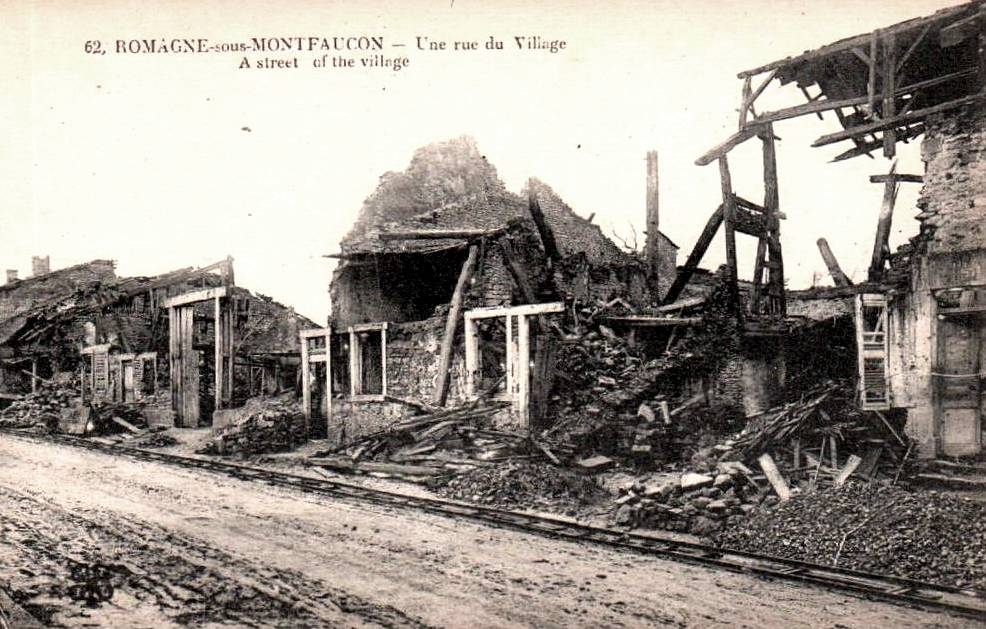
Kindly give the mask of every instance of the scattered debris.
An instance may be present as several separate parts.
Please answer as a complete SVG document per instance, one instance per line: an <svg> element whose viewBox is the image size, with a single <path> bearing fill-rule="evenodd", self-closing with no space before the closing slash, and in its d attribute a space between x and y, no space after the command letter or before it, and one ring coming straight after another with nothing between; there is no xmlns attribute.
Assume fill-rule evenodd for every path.
<svg viewBox="0 0 986 629"><path fill-rule="evenodd" d="M0 411L0 426L35 430L43 432L57 432L59 420L64 409L72 407L78 397L76 392L70 385L52 381L40 381L36 391L28 394L13 402L6 408Z"/></svg>
<svg viewBox="0 0 986 629"><path fill-rule="evenodd" d="M200 454L249 455L282 451L291 449L307 440L305 418L293 393L276 397L251 398L238 412L237 416L228 424L216 429L212 440L196 452Z"/></svg>
<svg viewBox="0 0 986 629"><path fill-rule="evenodd" d="M986 505L936 492L914 492L885 483L865 483L851 481L844 486L797 496L767 512L757 512L750 518L727 529L715 539L720 546L819 563L872 572L885 573L959 587L986 588Z"/></svg>
<svg viewBox="0 0 986 629"><path fill-rule="evenodd" d="M469 471L450 479L438 492L446 497L491 506L507 508L545 508L556 511L574 512L577 507L595 503L609 495L592 478L545 463L531 461L513 460L501 465L481 468Z"/></svg>

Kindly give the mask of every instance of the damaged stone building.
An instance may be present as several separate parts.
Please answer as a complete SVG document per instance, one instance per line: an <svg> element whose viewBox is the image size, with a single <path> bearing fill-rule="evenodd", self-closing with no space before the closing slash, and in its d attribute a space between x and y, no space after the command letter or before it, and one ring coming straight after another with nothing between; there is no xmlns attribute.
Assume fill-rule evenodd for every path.
<svg viewBox="0 0 986 629"><path fill-rule="evenodd" d="M332 306L329 335L317 330L306 337L303 361L310 369L305 405L311 415L324 419L330 437L341 441L379 428L408 410L408 404L441 404L471 400L482 392L511 402L510 422L523 427L543 413L550 384L542 371L548 362L546 315L563 312L565 303L618 300L633 306L647 306L673 282L677 246L655 228L648 245L658 252L645 260L620 249L591 220L577 215L546 185L531 178L521 196L508 191L470 139L462 138L420 149L405 173L388 173L364 206L355 227L343 240L331 286Z"/></svg>
<svg viewBox="0 0 986 629"><path fill-rule="evenodd" d="M299 361L298 329L312 328L316 324L267 297L233 285L232 259L199 268L186 268L151 277L117 277L113 260L98 260L50 272L46 258L35 258L35 274L20 281L8 273L8 282L0 288L0 306L5 314L0 321L0 393L11 401L53 379L77 389L83 404L104 402L141 403L163 423L189 427L210 425L213 410L241 403L246 397L295 388Z"/></svg>
<svg viewBox="0 0 986 629"><path fill-rule="evenodd" d="M799 293L796 314L828 312L833 317L852 315L856 330L857 395L860 408L880 414L900 415L920 457L975 455L982 450L983 380L986 351L986 112L982 106L986 87L986 3L975 1L843 40L743 72L739 131L696 161L700 165L718 162L723 188L722 223L725 227L730 272L735 276L734 233L764 233L782 217L777 206L776 175L767 174L765 213L765 226L750 227L750 205L732 192L727 154L736 146L757 137L765 146L765 170L773 169L773 124L801 116L832 114L842 129L819 137L813 147L847 142L852 145L834 158L838 161L881 152L886 159L895 158L897 143L921 137L924 174L901 174L891 165L889 174L871 175L870 182L884 185L884 199L877 219L868 281L852 286L822 238L818 245L837 287ZM918 205L919 234L892 254L888 245L898 185L922 184ZM779 110L757 112L755 102L767 89L795 84L808 102ZM761 239L753 282L758 286L762 272L775 273L781 248ZM755 307L737 310L739 316L755 317Z"/></svg>

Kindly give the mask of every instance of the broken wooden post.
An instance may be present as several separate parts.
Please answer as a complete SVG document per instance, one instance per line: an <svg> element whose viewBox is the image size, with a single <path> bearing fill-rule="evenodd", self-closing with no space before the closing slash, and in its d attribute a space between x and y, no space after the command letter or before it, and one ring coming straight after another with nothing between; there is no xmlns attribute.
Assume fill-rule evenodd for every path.
<svg viewBox="0 0 986 629"><path fill-rule="evenodd" d="M453 293L442 342L438 375L438 380L433 401L434 405L440 407L445 405L447 399L449 386L449 369L451 362L454 339L466 289L478 256L478 249L477 245L471 245Z"/></svg>
<svg viewBox="0 0 986 629"><path fill-rule="evenodd" d="M895 178L891 177L884 184L884 193L876 231L869 273L869 281L879 282L882 278L886 259L889 253L889 237L891 229L894 207L899 185ZM890 175L895 175L897 164L896 159L891 167Z"/></svg>
<svg viewBox="0 0 986 629"><path fill-rule="evenodd" d="M817 239L817 246L822 257L836 286L843 287L851 286L852 283L842 270L830 248L825 237Z"/></svg>
<svg viewBox="0 0 986 629"><path fill-rule="evenodd" d="M646 226L645 259L647 266L647 278L653 297L660 299L659 281L660 260L659 203L658 155L656 151L648 151L647 156L646 201Z"/></svg>
<svg viewBox="0 0 986 629"><path fill-rule="evenodd" d="M758 462L765 475L779 497L781 501L787 501L790 497L790 490L786 481L778 469L770 454L764 453L758 458Z"/></svg>
<svg viewBox="0 0 986 629"><path fill-rule="evenodd" d="M884 53L884 72L882 88L883 94L881 118L893 118L896 114L896 101L895 97L896 81L896 41L894 32L890 30L887 34L883 43ZM891 158L895 157L896 130L893 126L884 130L883 135L883 153L886 158Z"/></svg>
<svg viewBox="0 0 986 629"><path fill-rule="evenodd" d="M851 475L852 475L862 462L862 458L854 454L849 457L846 465L840 470L835 479L834 484L837 487L842 486Z"/></svg>
<svg viewBox="0 0 986 629"><path fill-rule="evenodd" d="M780 239L780 216L778 178L777 171L775 137L772 124L767 123L759 135L762 142L763 172L765 196L764 202L768 261L766 263L768 272L767 293L771 314L782 316L786 315L786 295L784 281L783 257Z"/></svg>

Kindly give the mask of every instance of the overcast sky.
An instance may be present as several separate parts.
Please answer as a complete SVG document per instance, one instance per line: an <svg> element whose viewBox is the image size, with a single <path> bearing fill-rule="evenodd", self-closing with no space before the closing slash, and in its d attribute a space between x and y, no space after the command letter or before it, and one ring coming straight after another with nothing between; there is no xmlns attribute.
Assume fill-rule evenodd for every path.
<svg viewBox="0 0 986 629"><path fill-rule="evenodd" d="M958 3L927 0L809 2L805 1L498 2L440 1L151 2L102 0L97 2L0 3L0 42L5 78L0 117L0 266L29 274L31 255L50 254L53 269L95 258L115 258L120 274L152 274L233 256L238 284L281 300L318 322L326 320L332 254L382 173L405 168L417 146L466 134L471 135L511 189L518 191L530 175L549 183L579 215L594 214L607 233L643 233L646 150L660 151L661 230L681 246L680 265L720 198L718 169L693 165L695 158L735 131L741 84L736 72ZM866 179L889 168L883 157L828 164L847 144L811 149L811 140L840 128L833 115L778 122L782 240L790 288L806 287L824 268L814 241L825 235L848 275L864 279L882 190ZM145 38L207 38L213 43L308 35L385 37L385 56L405 55L411 64L402 70L316 69L311 64L316 54L272 53L271 58L299 58L299 69L238 69L242 53L116 55L114 41ZM730 154L735 190L745 198L762 199L760 143L753 141ZM422 52L415 49L417 35L445 41L504 40L503 52ZM916 185L904 186L895 216L894 247L916 231ZM530 35L567 41L563 52L517 51L512 37ZM764 94L762 109L799 103L801 94L791 87ZM901 147L901 172L921 173L919 143ZM740 236L741 275L751 275L755 242ZM703 264L712 268L724 258L720 235ZM109 54L85 55L85 41L100 39Z"/></svg>

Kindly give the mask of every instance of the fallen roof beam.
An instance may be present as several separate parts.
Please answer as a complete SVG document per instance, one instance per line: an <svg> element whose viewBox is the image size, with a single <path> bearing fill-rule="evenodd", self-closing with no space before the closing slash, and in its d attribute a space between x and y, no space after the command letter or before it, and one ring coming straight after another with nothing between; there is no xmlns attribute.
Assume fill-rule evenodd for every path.
<svg viewBox="0 0 986 629"><path fill-rule="evenodd" d="M692 326L701 324L704 320L700 317L674 317L660 316L638 315L632 315L628 316L616 316L602 317L603 321L615 324L625 325L633 327L663 327L686 326Z"/></svg>
<svg viewBox="0 0 986 629"><path fill-rule="evenodd" d="M750 123L752 124L768 123L798 117L804 115L865 104L869 99L868 95L835 100L825 99L775 111L765 112ZM958 79L972 76L976 73L976 69L968 69L912 84L893 91L896 98L916 91ZM877 98L883 98L882 93Z"/></svg>
<svg viewBox="0 0 986 629"><path fill-rule="evenodd" d="M845 287L853 285L851 281L842 270L837 260L832 252L826 239L824 237L817 239L817 246L822 257L836 286L839 287Z"/></svg>
<svg viewBox="0 0 986 629"><path fill-rule="evenodd" d="M980 92L931 107L867 124L861 125L830 134L822 136L812 143L812 147L818 147L864 135L874 132L895 127L905 123L923 119L928 116L973 103L983 99L986 93Z"/></svg>
<svg viewBox="0 0 986 629"><path fill-rule="evenodd" d="M703 166L707 165L723 156L740 144L757 135L759 130L759 120L750 123L746 128L735 133L726 140L698 158L695 162L696 165Z"/></svg>
<svg viewBox="0 0 986 629"><path fill-rule="evenodd" d="M409 230L380 232L379 239L384 241L405 240L428 239L474 239L494 235L503 230L461 229L457 230Z"/></svg>

